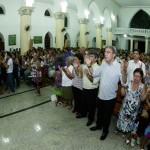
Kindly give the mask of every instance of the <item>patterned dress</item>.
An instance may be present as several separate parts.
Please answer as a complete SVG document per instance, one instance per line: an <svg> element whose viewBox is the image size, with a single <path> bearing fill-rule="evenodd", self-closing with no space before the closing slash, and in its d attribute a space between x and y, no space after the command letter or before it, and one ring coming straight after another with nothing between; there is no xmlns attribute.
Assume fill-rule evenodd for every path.
<svg viewBox="0 0 150 150"><path fill-rule="evenodd" d="M137 114L138 114L141 102L140 98L142 93L143 87L144 85L141 83L138 88L134 91L132 91L132 83L131 81L128 85L125 97L124 98L120 111L119 116L119 118L117 122L117 129L119 129L119 130L124 132L128 132L132 130L133 122L134 124Z"/></svg>
<svg viewBox="0 0 150 150"><path fill-rule="evenodd" d="M40 70L36 69L37 67L37 65L38 61L36 62L34 62L32 66L33 66L31 73L32 79L32 81L36 83L36 85L37 87L42 80L42 72L40 68Z"/></svg>
<svg viewBox="0 0 150 150"><path fill-rule="evenodd" d="M58 69L56 72L55 83L56 86L54 90L54 94L57 96L62 96L62 78L61 73Z"/></svg>
<svg viewBox="0 0 150 150"><path fill-rule="evenodd" d="M150 72L150 65L147 63L145 64L146 68L147 75L145 77L145 84L146 86L150 86L150 74L149 76Z"/></svg>

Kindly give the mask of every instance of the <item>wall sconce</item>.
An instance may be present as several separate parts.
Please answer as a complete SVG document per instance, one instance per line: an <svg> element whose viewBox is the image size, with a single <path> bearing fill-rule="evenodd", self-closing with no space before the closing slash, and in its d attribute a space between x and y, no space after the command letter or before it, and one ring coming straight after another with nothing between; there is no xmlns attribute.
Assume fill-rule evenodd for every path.
<svg viewBox="0 0 150 150"><path fill-rule="evenodd" d="M66 29L64 28L62 28L61 31L62 32L66 31Z"/></svg>
<svg viewBox="0 0 150 150"><path fill-rule="evenodd" d="M115 15L111 14L111 18L114 22L115 20Z"/></svg>
<svg viewBox="0 0 150 150"><path fill-rule="evenodd" d="M25 31L30 31L31 30L31 26L30 25L26 25L25 27Z"/></svg>
<svg viewBox="0 0 150 150"><path fill-rule="evenodd" d="M101 24L105 24L104 23L105 18L102 16L101 15L100 20Z"/></svg>
<svg viewBox="0 0 150 150"><path fill-rule="evenodd" d="M30 30L30 26L29 25L24 29L27 31L29 31Z"/></svg>
<svg viewBox="0 0 150 150"><path fill-rule="evenodd" d="M85 35L88 35L89 33L90 32L85 32Z"/></svg>

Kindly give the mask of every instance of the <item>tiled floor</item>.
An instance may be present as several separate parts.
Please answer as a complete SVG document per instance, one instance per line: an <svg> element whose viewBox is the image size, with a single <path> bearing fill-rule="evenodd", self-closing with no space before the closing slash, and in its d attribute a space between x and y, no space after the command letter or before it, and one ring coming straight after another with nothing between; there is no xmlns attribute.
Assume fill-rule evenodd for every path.
<svg viewBox="0 0 150 150"><path fill-rule="evenodd" d="M15 92L18 93L25 91L27 92L15 95L11 95L11 96L7 93L1 95L0 100L0 150L130 150L128 149L136 150L141 149L137 146L132 148L124 143L125 139L122 138L121 135L114 135L113 131L115 127L116 117L113 117L111 125L110 132L106 140L102 141L98 140L101 134L101 131L90 131L88 127L85 126L87 119L76 119L74 114L68 109L61 106L55 106L54 102L50 102L51 89L50 85L41 89L43 95L38 96L33 88L22 84L20 89ZM10 97L4 97L8 95Z"/></svg>

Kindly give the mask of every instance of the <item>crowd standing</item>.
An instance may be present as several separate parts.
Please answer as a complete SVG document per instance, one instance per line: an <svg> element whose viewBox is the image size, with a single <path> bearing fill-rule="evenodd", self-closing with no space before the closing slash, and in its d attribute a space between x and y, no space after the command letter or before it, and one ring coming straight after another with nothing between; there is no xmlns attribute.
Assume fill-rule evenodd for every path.
<svg viewBox="0 0 150 150"><path fill-rule="evenodd" d="M0 51L0 95L9 90L9 94L15 93L20 86L22 79L27 84L36 87L38 96L42 95L40 88L45 82L45 78L49 78L51 85L55 85L54 93L57 97L56 106L62 105L72 111L72 113L76 113L76 118L79 119L87 117L87 121L86 126L91 126L95 119L95 114L97 114L96 126L90 127L90 131L103 130L101 137L100 135L100 140L105 140L109 133L109 128L116 101L118 88L118 84L121 83L121 94L124 96L116 124L115 133L121 132L123 137L126 137L126 144L130 143L132 147L136 143L140 145L141 150L143 150L146 143L150 137L150 63L150 55L143 53L136 49L132 52L123 49L118 50L112 46L108 46L103 49L95 49L91 48L87 49L83 48L66 48L62 50L54 48L47 50L40 47L29 50L23 55L20 54L20 50L15 49L10 52L6 51ZM127 136L129 132L130 136L128 138Z"/></svg>

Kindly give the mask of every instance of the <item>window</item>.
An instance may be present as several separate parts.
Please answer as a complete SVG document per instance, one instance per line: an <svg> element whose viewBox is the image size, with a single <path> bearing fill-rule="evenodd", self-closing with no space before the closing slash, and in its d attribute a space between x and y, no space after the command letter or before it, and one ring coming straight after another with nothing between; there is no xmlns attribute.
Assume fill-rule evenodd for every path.
<svg viewBox="0 0 150 150"><path fill-rule="evenodd" d="M67 16L65 16L64 21L64 27L68 27L68 20Z"/></svg>
<svg viewBox="0 0 150 150"><path fill-rule="evenodd" d="M141 10L139 10L133 17L130 23L130 28L135 28L146 29L150 29L150 17L145 11Z"/></svg>
<svg viewBox="0 0 150 150"><path fill-rule="evenodd" d="M4 9L3 11L2 7L0 7L0 14L4 14Z"/></svg>
<svg viewBox="0 0 150 150"><path fill-rule="evenodd" d="M46 10L45 12L45 16L51 17L50 16L50 14L49 10Z"/></svg>

